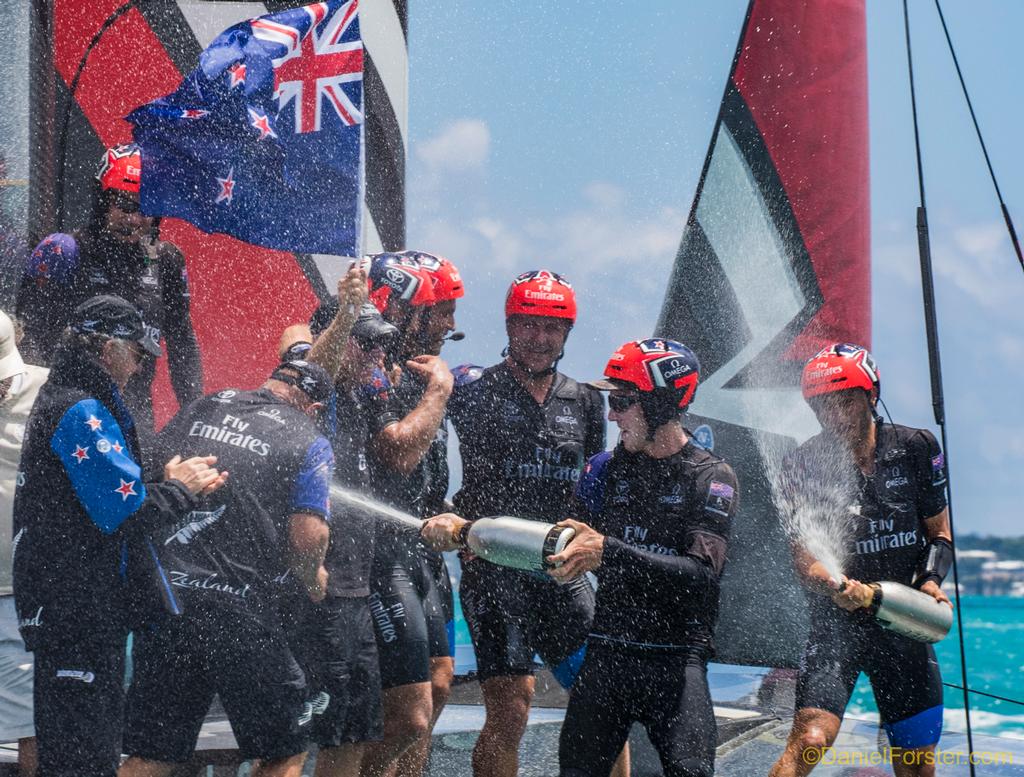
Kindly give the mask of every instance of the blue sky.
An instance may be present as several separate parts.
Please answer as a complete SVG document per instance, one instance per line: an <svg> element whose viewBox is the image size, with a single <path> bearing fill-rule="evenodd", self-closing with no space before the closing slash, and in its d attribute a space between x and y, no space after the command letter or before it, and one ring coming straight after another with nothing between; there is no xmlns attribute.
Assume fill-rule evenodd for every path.
<svg viewBox="0 0 1024 777"><path fill-rule="evenodd" d="M509 279L522 270L545 266L568 274L581 296L581 313L562 367L578 377L598 374L612 349L625 340L647 335L653 328L707 147L746 6L745 0L655 1L617 5L605 2L486 3L453 0L410 6L410 127L408 173L409 245L446 254L461 266L469 291L459 310L459 324L470 336L445 352L451 362L494 363L504 342L501 306ZM1013 255L931 1L911 0L911 17L938 304L957 529L1002 534L1024 534L1024 516L1015 487L1024 468L1024 276ZM882 369L884 399L897 422L933 428L915 232L917 189L901 7L895 0L868 0L874 351ZM944 1L945 11L1006 201L1024 230L1024 168L1018 154L1018 137L1024 118L1024 83L1013 76L1024 5L1014 0Z"/></svg>

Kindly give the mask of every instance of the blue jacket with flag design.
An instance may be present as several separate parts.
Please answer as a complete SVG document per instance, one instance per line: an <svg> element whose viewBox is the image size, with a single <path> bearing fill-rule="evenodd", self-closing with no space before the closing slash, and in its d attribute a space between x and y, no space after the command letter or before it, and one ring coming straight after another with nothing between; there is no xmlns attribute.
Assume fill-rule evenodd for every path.
<svg viewBox="0 0 1024 777"><path fill-rule="evenodd" d="M145 555L145 528L180 519L195 505L195 499L181 482L144 483L133 420L109 375L90 353L70 343L59 348L47 382L42 387L27 424L14 503L13 571L15 600L21 633L29 651L44 643L123 640L131 623L130 604L155 605L160 575L145 574L140 570L159 571Z"/></svg>

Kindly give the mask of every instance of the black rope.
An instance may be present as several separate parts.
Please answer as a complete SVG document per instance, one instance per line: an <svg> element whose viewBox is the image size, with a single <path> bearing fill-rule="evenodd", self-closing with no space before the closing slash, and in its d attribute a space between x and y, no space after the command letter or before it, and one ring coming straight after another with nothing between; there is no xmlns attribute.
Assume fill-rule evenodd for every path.
<svg viewBox="0 0 1024 777"><path fill-rule="evenodd" d="M967 688L967 692L977 695L1022 706L1024 706L1024 700L1021 700L981 691L975 689ZM960 690L965 690L963 686L950 683L943 682L943 686Z"/></svg>
<svg viewBox="0 0 1024 777"><path fill-rule="evenodd" d="M975 112L944 16L939 0L934 0L948 46L981 148L1003 215L1006 226L1014 249L1022 270L1024 270L1024 255L1012 220L1009 211L1003 198Z"/></svg>
<svg viewBox="0 0 1024 777"><path fill-rule="evenodd" d="M907 0L903 0L903 9L906 45L920 201L920 206L917 210L917 225L926 331L928 343L933 410L940 429L942 450L946 457L946 485L951 544L956 548L953 514L953 504L948 445L944 412L941 365L936 315L934 288L926 208L924 176L920 143L908 8ZM968 752L974 752L966 653L959 591L960 591L957 559L954 551L952 564L954 585L955 611L957 622ZM971 777L975 777L975 766L971 758L969 769Z"/></svg>
<svg viewBox="0 0 1024 777"><path fill-rule="evenodd" d="M71 119L71 113L79 81L87 62L88 57L110 27L122 16L135 5L135 0L129 0L109 15L94 35L83 53L69 87L69 93L59 140L59 160L57 174L57 182L55 196L58 221L58 228L63 231L64 225L64 192L67 138Z"/></svg>

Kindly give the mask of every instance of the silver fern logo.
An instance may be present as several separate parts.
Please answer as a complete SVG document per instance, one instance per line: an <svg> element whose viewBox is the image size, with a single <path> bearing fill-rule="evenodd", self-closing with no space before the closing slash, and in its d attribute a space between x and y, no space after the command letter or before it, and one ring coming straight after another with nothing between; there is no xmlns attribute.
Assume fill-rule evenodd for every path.
<svg viewBox="0 0 1024 777"><path fill-rule="evenodd" d="M11 558L12 566L19 545L25 534L27 527L22 527L15 535L12 541L11 554Z"/></svg>
<svg viewBox="0 0 1024 777"><path fill-rule="evenodd" d="M227 505L223 505L212 511L193 511L189 513L184 524L179 528L163 543L167 545L174 541L184 545L188 544L202 531L217 522L222 517Z"/></svg>

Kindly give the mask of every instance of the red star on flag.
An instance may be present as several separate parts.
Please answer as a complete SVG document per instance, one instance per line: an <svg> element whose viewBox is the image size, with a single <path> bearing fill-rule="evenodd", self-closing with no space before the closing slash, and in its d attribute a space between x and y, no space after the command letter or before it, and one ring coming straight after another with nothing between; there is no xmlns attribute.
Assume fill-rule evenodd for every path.
<svg viewBox="0 0 1024 777"><path fill-rule="evenodd" d="M89 419L85 422L89 427L91 431L96 431L102 429L102 422L93 415L91 415Z"/></svg>
<svg viewBox="0 0 1024 777"><path fill-rule="evenodd" d="M233 168L231 168L226 178L217 178L221 188L219 193L215 200L215 204L226 200L230 206L233 196L233 191L235 184L233 177Z"/></svg>
<svg viewBox="0 0 1024 777"><path fill-rule="evenodd" d="M260 140L263 140L269 136L276 138L278 137L269 124L269 119L265 114L261 114L250 107L248 110L251 125L260 133Z"/></svg>
<svg viewBox="0 0 1024 777"><path fill-rule="evenodd" d="M87 449L80 446L76 445L76 449L71 455L78 460L76 461L80 464L82 460L90 458L87 453Z"/></svg>
<svg viewBox="0 0 1024 777"><path fill-rule="evenodd" d="M183 109L181 113L181 118L186 119L199 119L209 114L209 110L197 109Z"/></svg>
<svg viewBox="0 0 1024 777"><path fill-rule="evenodd" d="M228 71L230 77L229 88L234 88L245 83L246 71L246 65L242 63L237 63L229 68Z"/></svg>
<svg viewBox="0 0 1024 777"><path fill-rule="evenodd" d="M119 442L115 441L111 446L113 450L117 453L121 453L123 449L123 447Z"/></svg>
<svg viewBox="0 0 1024 777"><path fill-rule="evenodd" d="M121 494L124 502L129 496L137 495L137 493L134 489L135 481L126 482L125 480L119 478L120 482L120 486L113 491Z"/></svg>

